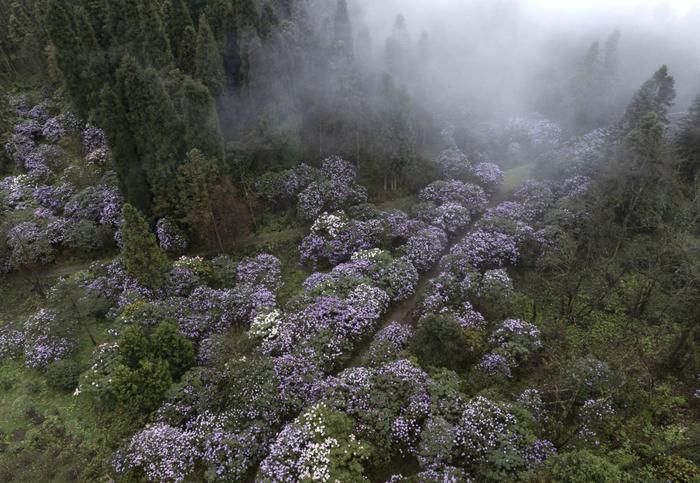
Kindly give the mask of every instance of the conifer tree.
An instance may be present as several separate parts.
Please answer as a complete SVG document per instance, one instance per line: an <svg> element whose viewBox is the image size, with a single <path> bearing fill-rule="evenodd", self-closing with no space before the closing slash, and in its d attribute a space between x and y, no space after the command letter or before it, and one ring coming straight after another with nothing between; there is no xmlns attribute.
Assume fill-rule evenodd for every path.
<svg viewBox="0 0 700 483"><path fill-rule="evenodd" d="M100 94L100 104L98 118L99 124L105 126L105 131L109 139L114 155L114 160L122 191L125 195L127 201L142 211L147 213L151 212L151 195L148 180L142 163L140 162L123 102L123 97L120 92L115 92L116 87L106 84Z"/></svg>
<svg viewBox="0 0 700 483"><path fill-rule="evenodd" d="M660 69L655 72L651 78L644 83L634 96L626 111L619 128L623 137L634 129L638 127L647 114L654 112L662 123L668 123L667 114L668 108L672 105L676 95L674 78L668 74L667 66L663 65Z"/></svg>
<svg viewBox="0 0 700 483"><path fill-rule="evenodd" d="M178 61L178 65L184 73L191 76L195 76L196 72L197 32L193 26L187 26L184 30L180 43Z"/></svg>
<svg viewBox="0 0 700 483"><path fill-rule="evenodd" d="M123 224L121 229L122 241L122 253L127 273L138 280L143 285L150 288L158 288L163 284L169 265L168 259L158 244L155 236L138 210L128 203L123 207Z"/></svg>
<svg viewBox="0 0 700 483"><path fill-rule="evenodd" d="M223 251L223 242L213 205L215 187L220 183L222 177L220 165L214 160L203 155L201 151L195 149L188 153L186 162L180 166L178 174L178 184L180 198L178 208L179 218L181 222L189 227L203 242L213 228L219 248Z"/></svg>
<svg viewBox="0 0 700 483"><path fill-rule="evenodd" d="M191 149L199 149L205 156L223 159L223 139L219 124L219 120L214 101L208 89L202 83L188 77L184 81L182 87L182 111L186 133L185 131L186 145Z"/></svg>
<svg viewBox="0 0 700 483"><path fill-rule="evenodd" d="M142 49L144 32L142 31L143 21L141 17L142 13L140 7L141 0L111 0L105 4L108 6L107 15L108 30L111 37L110 47L110 53L113 65L118 65L124 55L129 54L142 60L143 54Z"/></svg>
<svg viewBox="0 0 700 483"><path fill-rule="evenodd" d="M175 58L179 67L184 70L182 62L182 57L183 41L185 36L185 32L188 27L193 28L193 22L184 0L171 0L166 5L166 10L165 21L166 27L169 37L170 44Z"/></svg>
<svg viewBox="0 0 700 483"><path fill-rule="evenodd" d="M46 28L49 38L56 49L58 64L64 78L66 90L76 110L81 114L85 114L89 108L85 90L79 87L80 76L75 61L80 50L76 34L73 25L73 20L67 8L58 0L50 0L47 5Z"/></svg>
<svg viewBox="0 0 700 483"><path fill-rule="evenodd" d="M681 164L680 168L682 177L685 181L692 182L700 171L700 96L697 96L689 109L688 114L683 121L676 142L677 151L681 159Z"/></svg>
<svg viewBox="0 0 700 483"><path fill-rule="evenodd" d="M222 93L225 83L225 77L222 60L216 40L205 15L201 15L199 21L196 46L195 69L195 75L200 80L208 87L213 96L217 96Z"/></svg>
<svg viewBox="0 0 700 483"><path fill-rule="evenodd" d="M144 53L144 59L157 69L164 69L172 64L173 58L169 39L165 29L164 23L161 11L157 3L150 0L142 0L140 8L142 21L143 43L142 49Z"/></svg>
<svg viewBox="0 0 700 483"><path fill-rule="evenodd" d="M133 57L125 57L117 73L118 84L130 129L133 136L135 148L149 181L154 201L154 213L164 215L170 211L177 196L174 180L176 168L183 156L184 148L184 136L183 127L178 117L172 102L154 69L150 68L142 69Z"/></svg>

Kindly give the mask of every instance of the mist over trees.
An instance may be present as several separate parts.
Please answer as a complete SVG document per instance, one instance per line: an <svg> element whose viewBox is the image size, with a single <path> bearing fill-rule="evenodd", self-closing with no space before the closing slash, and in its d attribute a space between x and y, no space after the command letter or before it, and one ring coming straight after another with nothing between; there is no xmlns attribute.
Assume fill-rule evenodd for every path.
<svg viewBox="0 0 700 483"><path fill-rule="evenodd" d="M677 0L0 0L0 343L0 481L470 482L700 482L700 5Z"/></svg>

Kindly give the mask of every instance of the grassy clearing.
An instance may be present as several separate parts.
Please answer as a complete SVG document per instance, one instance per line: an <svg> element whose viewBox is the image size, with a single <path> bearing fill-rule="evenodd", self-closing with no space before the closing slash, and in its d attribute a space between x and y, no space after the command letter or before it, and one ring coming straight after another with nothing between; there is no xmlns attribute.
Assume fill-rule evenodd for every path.
<svg viewBox="0 0 700 483"><path fill-rule="evenodd" d="M517 187L529 178L531 173L536 164L532 163L530 164L524 165L508 170L504 172L505 177L503 185L500 192L507 195Z"/></svg>

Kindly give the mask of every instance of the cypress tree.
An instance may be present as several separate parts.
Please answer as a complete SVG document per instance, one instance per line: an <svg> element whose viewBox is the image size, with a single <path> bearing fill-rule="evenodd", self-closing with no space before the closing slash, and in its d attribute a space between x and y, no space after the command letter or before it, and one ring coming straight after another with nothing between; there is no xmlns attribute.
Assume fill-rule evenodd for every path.
<svg viewBox="0 0 700 483"><path fill-rule="evenodd" d="M647 114L651 112L655 113L660 121L665 124L668 123L667 114L668 108L672 105L676 95L674 78L668 74L667 66L663 65L660 69L655 72L651 78L644 83L634 96L627 109L619 127L621 137L623 137L633 130L638 127Z"/></svg>
<svg viewBox="0 0 700 483"><path fill-rule="evenodd" d="M135 144L122 100L122 93L115 92L115 88L110 85L105 85L100 94L99 122L104 128L113 150L116 169L119 178L122 191L125 195L127 201L145 213L151 213L151 199L149 183L146 174L137 154Z"/></svg>
<svg viewBox="0 0 700 483"><path fill-rule="evenodd" d="M688 114L683 121L676 142L677 151L681 159L680 169L682 178L688 182L692 182L700 171L700 95L694 101L689 110Z"/></svg>
<svg viewBox="0 0 700 483"><path fill-rule="evenodd" d="M82 83L82 67L79 62L82 51L79 38L75 30L72 15L60 0L48 0L45 26L51 42L56 48L58 65L62 73L67 93L76 111L82 116L87 116L90 108L89 92Z"/></svg>
<svg viewBox="0 0 700 483"><path fill-rule="evenodd" d="M132 57L125 57L117 73L118 82L129 126L132 133L137 154L142 163L150 184L155 204L154 209L155 214L167 214L176 196L174 181L175 170L184 153L183 128L171 100L154 69L150 68L142 69Z"/></svg>
<svg viewBox="0 0 700 483"><path fill-rule="evenodd" d="M188 153L186 162L180 166L178 174L179 200L178 210L179 220L196 233L201 241L205 241L212 227L219 247L223 251L223 243L218 223L213 208L214 189L220 182L222 177L220 165L214 160L205 156L198 150L194 149Z"/></svg>
<svg viewBox="0 0 700 483"><path fill-rule="evenodd" d="M196 49L197 39L197 33L193 26L187 26L184 31L180 43L178 61L178 65L183 72L191 76L195 76Z"/></svg>
<svg viewBox="0 0 700 483"><path fill-rule="evenodd" d="M200 80L209 88L213 96L218 96L223 90L225 83L225 79L222 58L215 38L205 15L200 15L199 22L197 40L196 44L195 75Z"/></svg>
<svg viewBox="0 0 700 483"><path fill-rule="evenodd" d="M169 39L166 33L161 12L158 6L158 3L151 0L142 0L140 8L141 12L143 39L142 49L145 60L158 69L164 69L171 65L173 60Z"/></svg>
<svg viewBox="0 0 700 483"><path fill-rule="evenodd" d="M193 28L193 23L184 0L171 0L167 5L166 14L166 25L171 47L176 60L181 69L184 67L181 61L181 51L183 47L182 43L185 35L185 31L188 27Z"/></svg>
<svg viewBox="0 0 700 483"><path fill-rule="evenodd" d="M125 267L128 274L136 279L143 285L150 288L159 288L164 282L166 273L169 267L169 263L165 254L158 245L155 235L150 230L148 225L137 209L127 203L123 209L122 241L123 243L121 252L124 259Z"/></svg>
<svg viewBox="0 0 700 483"><path fill-rule="evenodd" d="M213 99L208 89L200 82L188 77L184 81L182 88L182 112L186 131L185 136L188 149L199 149L205 156L224 159L223 139L220 128L218 116Z"/></svg>
<svg viewBox="0 0 700 483"><path fill-rule="evenodd" d="M108 28L111 38L111 51L113 65L118 64L123 57L127 53L142 59L143 55L142 49L144 32L142 31L143 21L141 17L140 0L111 0L107 3L108 9L107 14Z"/></svg>
<svg viewBox="0 0 700 483"><path fill-rule="evenodd" d="M235 23L235 27L237 31L242 32L249 29L257 29L259 17L254 0L234 0L233 12Z"/></svg>

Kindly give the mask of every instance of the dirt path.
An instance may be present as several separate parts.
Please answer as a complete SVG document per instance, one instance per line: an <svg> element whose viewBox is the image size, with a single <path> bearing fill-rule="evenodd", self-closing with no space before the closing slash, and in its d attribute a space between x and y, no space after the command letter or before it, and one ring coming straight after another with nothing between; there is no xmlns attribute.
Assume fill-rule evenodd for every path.
<svg viewBox="0 0 700 483"><path fill-rule="evenodd" d="M376 334L392 322L396 322L407 325L413 325L417 322L416 317L416 312L419 303L430 281L440 273L439 261L427 272L423 273L420 277L414 293L410 298L395 305L382 317L381 322L374 334L358 346L350 360L343 368L360 366ZM481 217L478 217L464 230L450 240L446 248L441 255L440 259L445 255L449 253L451 249L470 233ZM492 196L486 208L490 208L494 207L504 200L512 188L509 185L507 189L504 187Z"/></svg>

